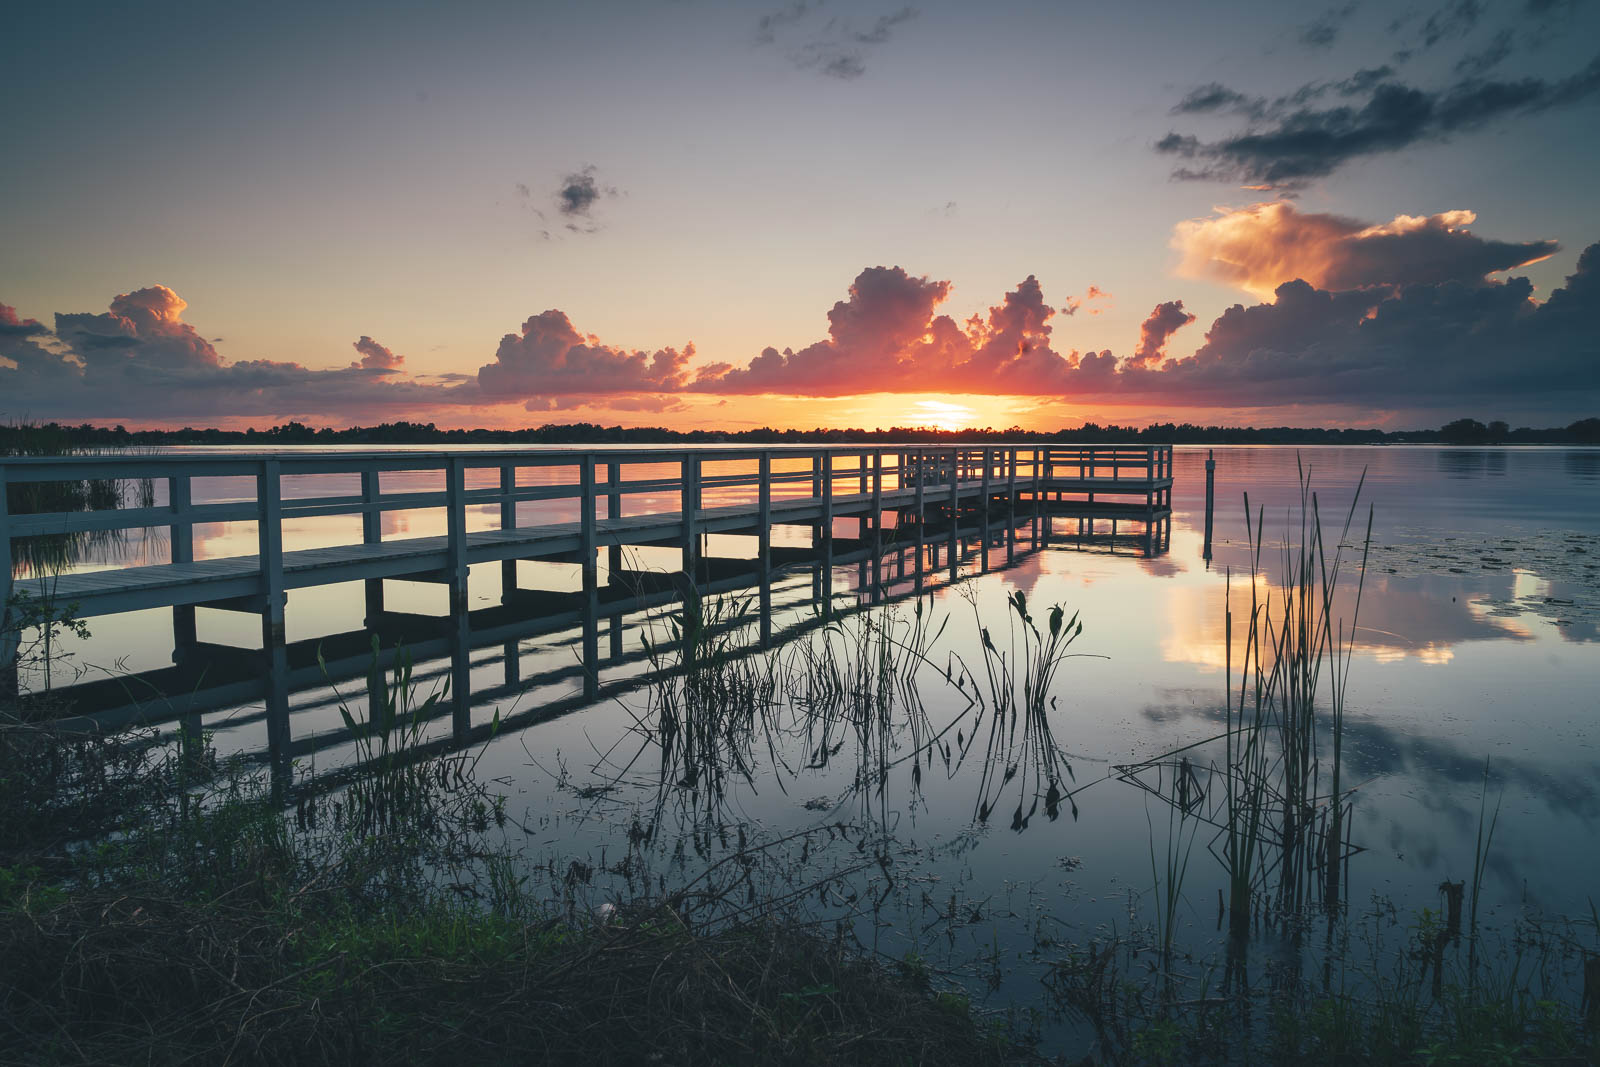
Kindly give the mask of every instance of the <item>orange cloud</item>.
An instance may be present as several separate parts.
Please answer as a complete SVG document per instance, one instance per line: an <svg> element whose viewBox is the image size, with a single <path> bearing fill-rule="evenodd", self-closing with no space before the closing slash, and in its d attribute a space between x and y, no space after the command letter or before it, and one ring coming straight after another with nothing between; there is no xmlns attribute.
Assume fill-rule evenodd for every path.
<svg viewBox="0 0 1600 1067"><path fill-rule="evenodd" d="M1372 225L1338 215L1300 212L1289 202L1271 201L1236 209L1219 209L1217 216L1180 222L1175 229L1171 244L1183 255L1178 271L1186 277L1218 279L1265 299L1283 282L1301 279L1320 289L1339 290L1386 284L1437 284L1449 281L1481 282L1486 275L1536 262L1560 250L1555 241L1503 242L1479 238L1466 228L1477 219L1473 211L1455 210L1428 216L1401 215L1387 223Z"/></svg>

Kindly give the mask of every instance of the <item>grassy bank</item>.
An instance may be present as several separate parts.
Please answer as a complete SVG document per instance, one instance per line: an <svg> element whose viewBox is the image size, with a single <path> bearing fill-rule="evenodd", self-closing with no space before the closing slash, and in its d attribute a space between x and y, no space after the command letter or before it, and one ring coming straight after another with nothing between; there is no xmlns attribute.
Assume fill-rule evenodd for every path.
<svg viewBox="0 0 1600 1067"><path fill-rule="evenodd" d="M243 767L219 764L203 745L158 742L152 737L70 738L12 719L0 720L0 797L4 802L0 882L0 1064L150 1063L723 1063L824 1064L1007 1063L1029 1058L1001 1029L979 1020L963 997L932 989L925 973L872 961L834 934L775 907L739 907L733 919L707 920L700 900L677 894L594 912L534 897L489 832L502 818L498 799L477 783L467 754L389 766L378 788L303 798L286 809Z"/></svg>

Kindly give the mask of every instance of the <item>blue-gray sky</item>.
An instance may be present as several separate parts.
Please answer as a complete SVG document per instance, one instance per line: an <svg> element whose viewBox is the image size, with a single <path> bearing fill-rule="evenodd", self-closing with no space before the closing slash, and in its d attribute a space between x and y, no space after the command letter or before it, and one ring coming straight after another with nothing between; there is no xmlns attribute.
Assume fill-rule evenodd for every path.
<svg viewBox="0 0 1600 1067"><path fill-rule="evenodd" d="M0 204L0 415L146 423L266 422L292 416L336 424L404 416L455 424L594 420L716 426L916 423L1060 425L1087 419L1424 424L1448 413L1555 423L1596 413L1600 253L1579 272L1579 254L1600 238L1600 5L1586 0L1392 4L685 3L376 5L46 4L11 8L0 85L6 148Z"/></svg>

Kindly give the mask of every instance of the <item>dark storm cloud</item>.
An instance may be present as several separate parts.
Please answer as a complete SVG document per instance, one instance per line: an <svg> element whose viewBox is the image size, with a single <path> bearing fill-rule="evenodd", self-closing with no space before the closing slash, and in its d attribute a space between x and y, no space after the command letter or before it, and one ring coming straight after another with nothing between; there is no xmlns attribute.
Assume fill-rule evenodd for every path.
<svg viewBox="0 0 1600 1067"><path fill-rule="evenodd" d="M1301 27L1298 34L1298 38L1301 44L1308 48L1317 49L1328 49L1335 43L1343 26L1355 12L1359 5L1353 2L1337 7L1331 7L1311 22Z"/></svg>
<svg viewBox="0 0 1600 1067"><path fill-rule="evenodd" d="M1172 172L1175 180L1239 182L1256 187L1293 190L1332 173L1351 161L1475 130L1502 119L1587 103L1600 93L1600 60L1599 56L1574 75L1554 80L1530 77L1513 80L1466 79L1432 93L1392 81L1378 82L1362 105L1265 109L1265 118L1240 133L1214 141L1204 141L1195 136L1172 133L1155 143L1155 150L1184 161Z"/></svg>
<svg viewBox="0 0 1600 1067"><path fill-rule="evenodd" d="M1280 285L1272 303L1228 308L1212 325L1201 348L1191 357L1169 363L1142 382L1130 374L1123 385L1213 401L1260 404L1339 402L1387 407L1441 406L1466 398L1537 397L1549 406L1587 407L1600 399L1600 354L1595 339L1600 322L1600 244L1584 251L1574 274L1542 304L1536 304L1526 278L1473 285L1459 281L1338 291L1320 290L1301 280Z"/></svg>

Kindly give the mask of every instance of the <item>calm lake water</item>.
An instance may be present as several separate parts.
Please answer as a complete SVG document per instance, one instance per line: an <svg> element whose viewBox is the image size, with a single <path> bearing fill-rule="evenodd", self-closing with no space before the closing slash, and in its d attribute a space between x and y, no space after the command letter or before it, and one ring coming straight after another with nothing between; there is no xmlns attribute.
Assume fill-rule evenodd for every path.
<svg viewBox="0 0 1600 1067"><path fill-rule="evenodd" d="M846 916L860 941L896 957L912 952L962 974L989 1005L1033 1004L1054 954L1149 923L1168 842L1168 809L1118 769L1218 735L1227 682L1224 607L1230 579L1236 614L1249 595L1244 496L1265 515L1267 577L1278 579L1277 545L1297 518L1300 464L1309 470L1332 546L1364 474L1339 612L1348 619L1369 503L1373 536L1346 702L1345 784L1355 786L1347 894L1352 919L1402 929L1422 907L1439 908L1439 883L1472 877L1486 758L1489 808L1500 805L1480 908L1502 928L1525 916L1588 916L1600 863L1600 449L1218 448L1214 559L1202 559L1205 449L1177 449L1170 547L1148 558L1137 544L1062 539L1005 567L999 550L988 573L969 560L959 582L875 610L940 632L926 659L960 676L982 671L981 626L1001 642L1012 624L1007 597L1021 590L1041 623L1050 604L1077 614L1084 627L1057 679L1047 723L1070 768L1071 800L1047 815L1038 737L994 736L958 686L927 666L917 675L921 709L868 732L786 711L799 643L775 650L779 705L749 736L727 738L720 771L688 783L678 762L664 769L645 693L626 694L500 735L485 746L479 770L509 796L510 835L535 883L581 907L642 890L689 884L743 843L778 840L760 877L810 896L818 915ZM573 671L579 644L576 631L474 653L475 722L527 713L582 694ZM92 639L67 649L79 666L125 674L170 663L170 613L149 612L91 620ZM1200 957L1217 949L1217 895L1226 882L1203 826L1187 863L1178 940ZM363 608L359 586L291 593L286 613L291 642L361 628ZM320 689L295 695L294 736L331 739L296 772L311 778L345 762L337 708ZM266 738L258 707L208 714L220 751L260 751ZM259 626L251 617L201 609L201 639L259 649ZM788 622L814 616L813 575L803 570L777 579L774 596ZM444 588L390 582L389 608L436 615L446 610ZM199 530L198 557L254 552L252 526ZM286 549L360 539L358 523L289 526ZM576 566L521 563L523 586L576 590ZM385 537L443 533L442 514L387 515ZM624 649L666 634L664 612L623 619ZM1067 1050L1086 1040L1081 1024L1068 1016L1048 1024L1048 1039ZM498 567L473 569L474 602L498 602ZM712 537L711 555L750 556L753 538ZM864 576L854 565L831 575L835 593L854 598ZM676 569L676 552L641 550L638 566ZM132 558L165 559L155 538L125 546ZM861 632L857 615L832 636L799 638L806 648ZM248 486L216 485L196 499L251 496ZM601 669L602 683L644 669L634 662ZM1203 767L1215 752L1201 744L1190 756ZM1267 938L1255 951L1284 952Z"/></svg>

